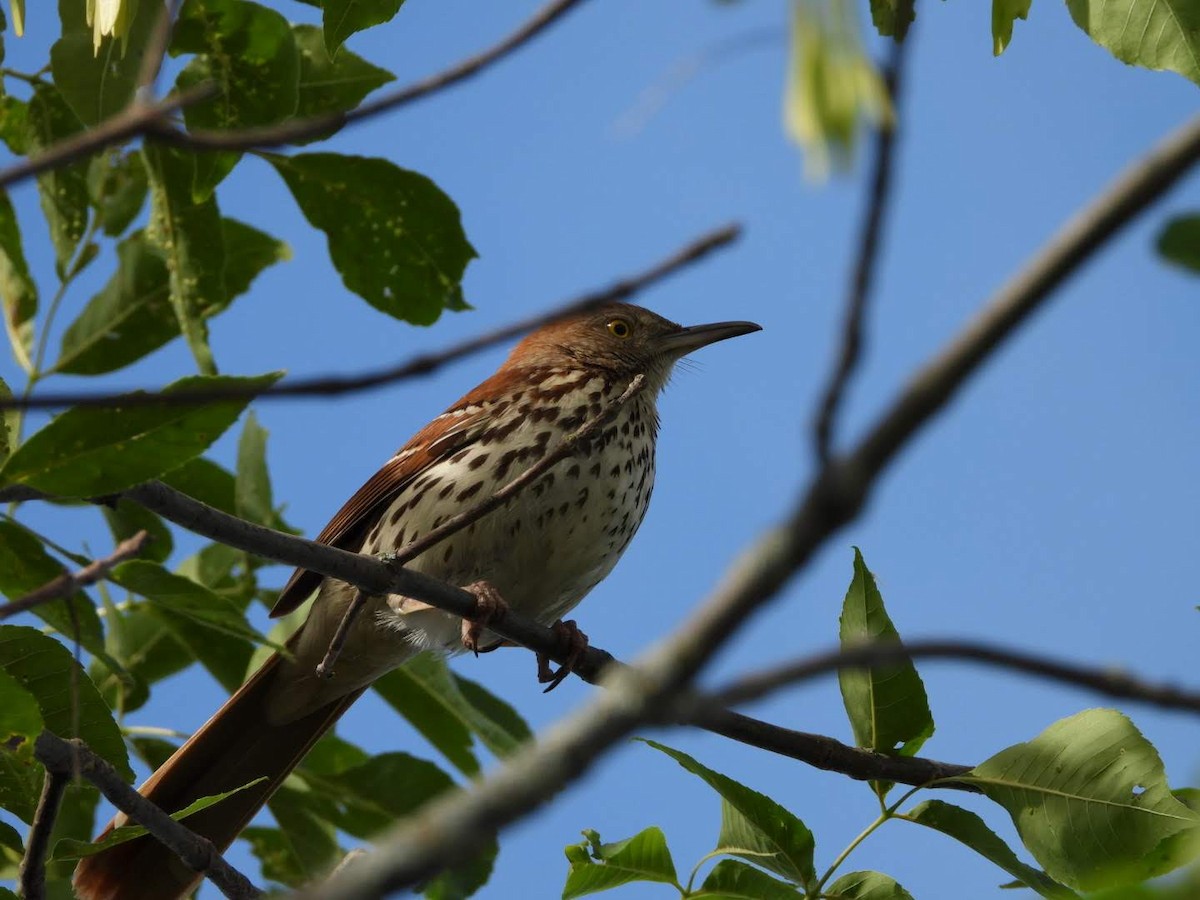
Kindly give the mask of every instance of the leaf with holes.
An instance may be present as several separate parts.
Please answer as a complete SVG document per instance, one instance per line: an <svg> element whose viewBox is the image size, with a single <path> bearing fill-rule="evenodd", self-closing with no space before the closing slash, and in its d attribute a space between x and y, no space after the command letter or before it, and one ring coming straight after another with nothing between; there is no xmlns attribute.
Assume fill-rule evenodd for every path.
<svg viewBox="0 0 1200 900"><path fill-rule="evenodd" d="M978 766L961 779L975 784L1010 813L1024 843L1050 876L1071 887L1089 890L1137 880L1143 870L1146 858L1169 836L1200 829L1200 816L1172 795L1158 753L1125 716L1113 710L1093 709L1056 722L1033 740L1007 748Z"/></svg>
<svg viewBox="0 0 1200 900"><path fill-rule="evenodd" d="M463 232L457 207L432 181L383 159L320 153L267 157L291 191L308 221L326 233L331 258L346 286L386 314L424 326L436 321L443 309L464 309L461 282L467 262L476 255Z"/></svg>

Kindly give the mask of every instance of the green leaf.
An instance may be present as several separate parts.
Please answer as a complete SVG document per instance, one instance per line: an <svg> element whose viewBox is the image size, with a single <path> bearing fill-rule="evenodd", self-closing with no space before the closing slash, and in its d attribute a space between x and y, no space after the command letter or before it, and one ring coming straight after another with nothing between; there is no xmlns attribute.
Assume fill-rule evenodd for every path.
<svg viewBox="0 0 1200 900"><path fill-rule="evenodd" d="M28 155L33 138L31 125L29 121L29 104L12 96L0 97L0 137L14 155Z"/></svg>
<svg viewBox="0 0 1200 900"><path fill-rule="evenodd" d="M1001 838L994 833L978 815L962 808L939 800L931 800L922 803L900 818L941 832L961 842L995 864L1041 896L1053 900L1079 897L1075 892L1053 880L1043 872L1022 862Z"/></svg>
<svg viewBox="0 0 1200 900"><path fill-rule="evenodd" d="M1016 19L1026 20L1033 0L992 0L992 21L993 51L995 56L1001 55L1011 41L1014 23Z"/></svg>
<svg viewBox="0 0 1200 900"><path fill-rule="evenodd" d="M780 875L787 880L811 888L816 880L813 864L814 836L800 819L770 798L702 765L686 754L650 740L639 739L674 759L685 769L701 778L722 797L722 824L715 852L741 857Z"/></svg>
<svg viewBox="0 0 1200 900"><path fill-rule="evenodd" d="M93 842L70 840L62 840L55 845L52 858L57 861L82 859L99 853L147 834L147 829L138 825L127 825L116 828L101 841ZM170 813L170 818L176 821L181 821L194 814L215 805L229 797L266 779L259 778L232 790L196 799L182 810Z"/></svg>
<svg viewBox="0 0 1200 900"><path fill-rule="evenodd" d="M0 745L4 748L0 755L0 807L13 813L26 822L31 821L38 799L39 783L39 767L33 757L33 743L44 727L38 702L17 679L0 667Z"/></svg>
<svg viewBox="0 0 1200 900"><path fill-rule="evenodd" d="M159 516L144 507L121 496L115 504L102 506L101 510L113 536L115 542L120 543L143 530L147 532L149 538L138 557L153 562L162 563L169 557L173 549L173 541L170 530Z"/></svg>
<svg viewBox="0 0 1200 900"><path fill-rule="evenodd" d="M253 522L269 526L275 518L270 480L266 457L266 445L268 432L259 425L252 410L244 420L242 433L238 446L237 473L235 484L235 503L238 516Z"/></svg>
<svg viewBox="0 0 1200 900"><path fill-rule="evenodd" d="M287 827L281 831L283 841L249 837L254 853L263 861L264 875L270 879L294 887L298 887L326 873L342 854L336 839L336 831L322 813L329 801L308 791L285 786L273 795L268 805L277 822Z"/></svg>
<svg viewBox="0 0 1200 900"><path fill-rule="evenodd" d="M1102 3L1091 0L1066 0L1074 22L1095 41L1124 62L1154 70L1169 70L1177 72L1196 83L1200 83L1200 6L1190 0L1108 0Z"/></svg>
<svg viewBox="0 0 1200 900"><path fill-rule="evenodd" d="M476 684L454 676L444 659L434 654L421 654L375 682L374 688L391 706L403 716L460 771L471 776L479 771L479 763L471 751L472 735L478 738L491 752L500 757L509 755L532 736L528 727L510 707Z"/></svg>
<svg viewBox="0 0 1200 900"><path fill-rule="evenodd" d="M11 600L18 599L64 574L67 569L48 553L38 537L14 521L0 519L0 592ZM102 628L94 606L83 590L77 590L67 597L34 607L31 612L56 630L68 640L78 639L82 647L92 654L105 655L105 644Z"/></svg>
<svg viewBox="0 0 1200 900"><path fill-rule="evenodd" d="M163 482L197 500L231 515L236 515L235 502L235 476L218 464L204 457L198 457L162 476Z"/></svg>
<svg viewBox="0 0 1200 900"><path fill-rule="evenodd" d="M54 83L80 120L90 127L122 111L133 100L147 43L160 11L156 3L135 3L125 0L127 6L132 3L133 16L122 39L107 38L96 50L92 26L88 24L84 4L76 0L58 0L63 34L50 50L50 65Z"/></svg>
<svg viewBox="0 0 1200 900"><path fill-rule="evenodd" d="M179 336L179 321L170 299L170 275L162 252L139 230L118 244L118 269L103 290L94 297L64 334L54 371L75 374L101 374L127 366ZM224 311L233 298L245 292L262 269L289 256L287 245L235 219L221 219L222 238L226 248L224 282L226 292L197 311L205 321Z"/></svg>
<svg viewBox="0 0 1200 900"><path fill-rule="evenodd" d="M325 44L330 55L337 55L338 49L347 38L357 32L388 21L396 15L404 0L323 0L323 28Z"/></svg>
<svg viewBox="0 0 1200 900"><path fill-rule="evenodd" d="M249 625L243 613L231 602L198 583L170 572L155 563L136 560L118 565L111 573L112 580L129 590L149 600L154 610L171 630L178 641L189 649L227 690L237 689L244 679L254 644L267 643L266 637Z"/></svg>
<svg viewBox="0 0 1200 900"><path fill-rule="evenodd" d="M633 882L647 881L678 885L676 871L663 833L658 827L650 827L628 839L612 844L601 844L597 832L589 830L584 832L588 840L579 845L586 850L590 847L592 855L567 853L571 864L561 898L566 900L610 889Z"/></svg>
<svg viewBox="0 0 1200 900"><path fill-rule="evenodd" d="M92 674L98 688L110 707L127 714L143 706L149 698L149 686L188 667L196 659L189 649L177 641L160 616L150 609L148 604L139 603L120 610L110 602L106 602L107 647L109 654L119 662L124 671L100 671L93 665Z"/></svg>
<svg viewBox="0 0 1200 900"><path fill-rule="evenodd" d="M0 469L0 482L26 484L59 496L84 497L114 493L162 475L200 454L236 420L249 401L248 397L200 405L173 403L121 406L119 400L110 408L70 408L28 439ZM279 372L254 377L194 376L175 381L162 392L167 396L198 390L244 389L258 392L281 377Z"/></svg>
<svg viewBox="0 0 1200 900"><path fill-rule="evenodd" d="M34 340L34 320L37 310L38 299L36 286L30 274L22 246L20 227L7 192L0 190L0 301L2 305L5 325L15 360L27 373L33 369L32 353Z"/></svg>
<svg viewBox="0 0 1200 900"><path fill-rule="evenodd" d="M826 889L826 895L832 898L845 898L845 900L913 900L912 895L889 876L875 871L860 871L847 874L841 877Z"/></svg>
<svg viewBox="0 0 1200 900"><path fill-rule="evenodd" d="M706 878L700 890L689 896L703 897L707 900L798 900L802 895L791 885L780 881L755 868L737 860L723 859L716 865Z"/></svg>
<svg viewBox="0 0 1200 900"><path fill-rule="evenodd" d="M1138 877L1145 860L1168 836L1200 828L1200 815L1175 798L1168 788L1162 763L1154 748L1123 714L1096 708L1059 721L1031 741L1007 748L976 767L963 779L975 784L1010 813L1025 845L1051 877L1070 886L1084 890L1125 883Z"/></svg>
<svg viewBox="0 0 1200 900"><path fill-rule="evenodd" d="M15 872L15 866L20 862L24 855L24 845L19 832L12 826L0 820L0 872L4 872L10 868Z"/></svg>
<svg viewBox="0 0 1200 900"><path fill-rule="evenodd" d="M134 152L121 152L110 149L93 158L88 170L88 185L90 201L97 211L104 231L107 235L115 237L123 233L142 209L148 190L147 172L141 154Z"/></svg>
<svg viewBox="0 0 1200 900"><path fill-rule="evenodd" d="M121 734L109 710L93 684L68 650L55 640L30 627L0 625L0 666L37 699L46 728L64 738L77 737L86 742L91 749L109 761L123 778L132 781L133 775Z"/></svg>
<svg viewBox="0 0 1200 900"><path fill-rule="evenodd" d="M1200 273L1200 215L1193 214L1176 217L1167 224L1160 233L1157 242L1157 250L1164 259L1193 272Z"/></svg>
<svg viewBox="0 0 1200 900"><path fill-rule="evenodd" d="M215 83L220 91L215 97L186 107L183 114L188 128L224 130L277 123L296 114L299 97L300 57L287 19L274 10L243 0L192 0L185 5L177 22L171 47L171 54L198 53L179 75L176 85L181 91L205 83ZM191 183L196 200L208 199L213 189L240 159L240 153L225 152L197 155Z"/></svg>
<svg viewBox="0 0 1200 900"><path fill-rule="evenodd" d="M87 159L48 170L37 176L39 195L56 255L56 270L61 280L65 276L69 264L86 229L88 216ZM82 130L82 124L57 90L50 85L38 84L28 107L28 149L30 153L40 152Z"/></svg>
<svg viewBox="0 0 1200 900"><path fill-rule="evenodd" d="M179 749L179 745L161 738L142 736L129 736L127 739L137 755L151 770L156 770L166 763L173 754Z"/></svg>
<svg viewBox="0 0 1200 900"><path fill-rule="evenodd" d="M151 221L146 233L151 242L163 251L169 274L170 298L178 323L202 374L215 374L216 369L209 346L203 310L212 306L223 306L229 302L223 278L225 252L219 212L215 200L210 197L199 203L193 201L192 186L196 171L195 157L180 151L155 144L146 144L142 150L149 174L152 200Z"/></svg>
<svg viewBox="0 0 1200 900"><path fill-rule="evenodd" d="M301 765L302 775L305 770L312 776L335 776L355 767L367 763L371 756L366 751L331 732L321 737L305 757Z"/></svg>
<svg viewBox="0 0 1200 900"><path fill-rule="evenodd" d="M13 409L0 410L0 467L4 463L16 444L18 427L17 411ZM14 395L5 380L0 377L0 399L12 399Z"/></svg>
<svg viewBox="0 0 1200 900"><path fill-rule="evenodd" d="M873 23L881 36L903 40L915 17L914 0L870 0L870 6Z"/></svg>
<svg viewBox="0 0 1200 900"><path fill-rule="evenodd" d="M345 48L332 59L326 49L324 38L320 29L310 25L292 25L293 33L300 56L299 99L296 115L300 118L308 118L327 113L345 111L355 108L372 91L396 78L391 73L370 63ZM339 129L333 128L329 132L301 143L327 138Z"/></svg>
<svg viewBox="0 0 1200 900"><path fill-rule="evenodd" d="M911 661L906 661L869 669L839 669L839 682L844 703L858 746L880 752L909 756L915 754L933 732L934 725L923 683ZM860 552L855 548L853 579L846 595L840 620L840 638L843 648L873 641L899 642L899 636L887 613L873 576L867 568Z"/></svg>
<svg viewBox="0 0 1200 900"><path fill-rule="evenodd" d="M463 232L457 207L431 180L381 159L320 153L267 157L286 182L309 222L326 233L331 257L345 285L382 311L399 319L425 325L435 322L444 308L460 308L463 303L461 280L468 261L476 255Z"/></svg>

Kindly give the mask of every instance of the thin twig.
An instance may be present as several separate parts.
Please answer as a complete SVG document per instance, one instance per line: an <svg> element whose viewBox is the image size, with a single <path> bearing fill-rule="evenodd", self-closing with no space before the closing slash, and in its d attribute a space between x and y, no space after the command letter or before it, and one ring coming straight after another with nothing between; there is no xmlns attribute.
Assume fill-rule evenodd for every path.
<svg viewBox="0 0 1200 900"><path fill-rule="evenodd" d="M238 399L322 396L332 396L365 391L410 378L428 375L447 364L562 318L588 311L612 302L624 301L682 269L733 243L741 236L741 226L734 223L707 232L645 270L621 278L607 286L578 296L544 313L528 317L457 343L440 351L418 355L397 365L357 375L342 376L338 375L289 380L260 391L232 388L174 392L166 396L160 392L124 393L43 393L24 398L0 398L0 409L52 409L72 406L91 407L166 405L194 405Z"/></svg>
<svg viewBox="0 0 1200 900"><path fill-rule="evenodd" d="M466 80L523 46L579 4L583 0L552 0L517 29L498 43L442 72L386 94L347 112L334 112L288 121L275 125L223 131L199 130L183 132L163 121L153 123L152 131L157 139L191 150L237 150L267 149L327 134L332 130L367 120Z"/></svg>
<svg viewBox="0 0 1200 900"><path fill-rule="evenodd" d="M46 860L51 849L50 842L64 792L71 779L71 771L59 772L46 770L42 790L18 873L18 895L25 900L45 900Z"/></svg>
<svg viewBox="0 0 1200 900"><path fill-rule="evenodd" d="M71 595L80 588L90 585L105 577L110 570L118 564L139 554L150 538L148 533L142 530L120 543L109 556L98 559L75 572L62 574L34 591L9 603L0 606L0 621L38 606Z"/></svg>
<svg viewBox="0 0 1200 900"><path fill-rule="evenodd" d="M825 466L829 460L840 408L847 387L863 355L865 321L880 250L883 225L890 204L893 164L899 124L899 102L908 40L896 40L890 44L890 56L883 73L885 86L891 101L893 116L890 122L882 123L877 132L871 189L858 243L857 255L846 297L842 336L838 360L822 395L813 429L814 444L818 463Z"/></svg>
<svg viewBox="0 0 1200 900"><path fill-rule="evenodd" d="M162 4L155 24L145 48L134 95L134 103L148 103L153 101L155 84L169 48L174 25L182 0L165 0Z"/></svg>
<svg viewBox="0 0 1200 900"><path fill-rule="evenodd" d="M590 438L613 417L621 407L631 400L644 386L644 375L636 374L621 394L564 439L542 458L487 497L465 510L451 517L422 537L409 543L386 561L387 566L399 568L496 509L543 475L551 468L575 452L579 445ZM343 648L353 622L365 604L366 596L359 589L339 623L325 655L316 668L318 676L324 678L332 677L334 665Z"/></svg>
<svg viewBox="0 0 1200 900"><path fill-rule="evenodd" d="M131 819L144 827L194 871L204 874L225 896L234 900L247 900L260 896L262 892L251 883L247 877L227 863L210 841L193 832L129 786L110 764L79 740L67 741L49 732L42 732L35 742L35 756L46 768L48 772L70 777L78 760L79 773L98 788L104 796Z"/></svg>
<svg viewBox="0 0 1200 900"><path fill-rule="evenodd" d="M706 696L709 702L724 706L740 705L763 697L779 689L843 668L860 667L873 668L917 658L968 660L1033 675L1045 679L1086 688L1113 697L1134 700L1169 709L1200 713L1200 693L1173 685L1152 683L1119 671L1076 664L1018 649L1011 649L972 640L929 639L909 642L877 642L826 651L742 677Z"/></svg>
<svg viewBox="0 0 1200 900"><path fill-rule="evenodd" d="M212 96L217 88L212 82L200 84L152 104L133 104L123 111L91 128L51 145L41 152L0 171L0 187L6 187L48 170L68 165L106 147L126 141L144 133L150 125L165 118L171 113Z"/></svg>
<svg viewBox="0 0 1200 900"><path fill-rule="evenodd" d="M151 537L143 529L120 543L109 556L95 560L76 572L63 574L28 594L0 607L0 621L38 606L70 595L80 588L90 585L105 577L111 569L122 562L139 554Z"/></svg>

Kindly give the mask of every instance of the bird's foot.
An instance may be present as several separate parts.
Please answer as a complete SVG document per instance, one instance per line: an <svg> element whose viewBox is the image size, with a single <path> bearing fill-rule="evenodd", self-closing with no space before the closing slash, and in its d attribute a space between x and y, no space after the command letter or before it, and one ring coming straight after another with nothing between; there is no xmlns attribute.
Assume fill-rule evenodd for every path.
<svg viewBox="0 0 1200 900"><path fill-rule="evenodd" d="M556 670L552 670L549 658L541 654L537 654L538 670L537 676L539 683L548 684L543 692L547 693L559 685L566 677L572 673L589 646L588 638L577 626L574 620L558 621L552 626L562 646L562 653L566 661Z"/></svg>
<svg viewBox="0 0 1200 900"><path fill-rule="evenodd" d="M484 630L490 623L503 619L510 607L497 590L488 581L482 580L466 586L462 589L476 597L476 608L474 617L462 619L461 641L464 647L478 656L480 652L479 641Z"/></svg>

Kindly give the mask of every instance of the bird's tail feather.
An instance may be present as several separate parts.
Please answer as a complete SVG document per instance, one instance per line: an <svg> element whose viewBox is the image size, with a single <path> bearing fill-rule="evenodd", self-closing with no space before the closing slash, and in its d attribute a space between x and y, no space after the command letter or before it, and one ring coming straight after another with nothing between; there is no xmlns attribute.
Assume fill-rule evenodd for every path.
<svg viewBox="0 0 1200 900"><path fill-rule="evenodd" d="M209 839L223 853L312 746L326 732L365 689L361 688L312 712L282 724L272 724L267 710L273 685L281 673L281 657L271 657L190 739L139 788L140 792L170 814L200 798L230 791L260 778L265 779L184 820L189 829ZM75 871L73 884L80 900L168 900L188 895L202 878L153 837L144 836L82 860ZM100 839L127 820L120 814L103 830Z"/></svg>

